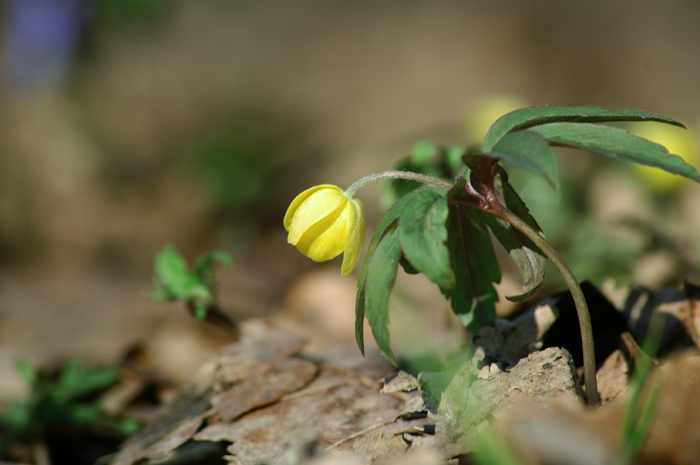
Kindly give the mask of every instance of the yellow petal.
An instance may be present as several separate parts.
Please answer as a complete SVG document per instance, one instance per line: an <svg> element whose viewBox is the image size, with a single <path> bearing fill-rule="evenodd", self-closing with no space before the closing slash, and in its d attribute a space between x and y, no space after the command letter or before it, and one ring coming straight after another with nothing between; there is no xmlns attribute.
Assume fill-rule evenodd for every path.
<svg viewBox="0 0 700 465"><path fill-rule="evenodd" d="M315 261L324 261L329 260L344 252L346 245L346 241L350 216L355 214L355 209L346 197L345 207L340 210L339 215L328 215L310 227L305 231L296 245L299 251L310 258Z"/></svg>
<svg viewBox="0 0 700 465"><path fill-rule="evenodd" d="M353 197L349 203L352 207L353 213L349 215L349 221L345 248L341 270L343 276L348 275L355 267L359 259L364 241L365 233L365 221L364 208L361 201Z"/></svg>
<svg viewBox="0 0 700 465"><path fill-rule="evenodd" d="M308 189L297 195L290 205L285 215L283 223L285 228L288 232L292 223L293 218L296 212L299 208L311 195L320 190L325 189L335 189L339 191L341 190L338 187L333 185L326 184L312 187Z"/></svg>
<svg viewBox="0 0 700 465"><path fill-rule="evenodd" d="M332 222L336 220L348 200L340 189L335 186L322 186L323 188L314 191L297 205L295 205L296 199L290 208L295 207L289 227L288 242L293 245L297 245L307 230L323 220ZM329 226L322 226L322 230Z"/></svg>

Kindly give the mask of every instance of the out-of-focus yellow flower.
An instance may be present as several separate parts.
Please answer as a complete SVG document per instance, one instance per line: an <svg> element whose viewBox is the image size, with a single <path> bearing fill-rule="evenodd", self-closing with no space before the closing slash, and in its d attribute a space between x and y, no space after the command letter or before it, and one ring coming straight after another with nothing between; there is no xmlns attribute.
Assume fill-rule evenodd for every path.
<svg viewBox="0 0 700 465"><path fill-rule="evenodd" d="M681 156L685 162L696 167L700 164L700 154L697 139L692 129L686 129L666 124L646 123L629 123L628 128L631 133L665 146L671 154ZM635 164L634 168L644 182L657 192L668 193L679 187L685 178L681 176L671 174L658 168Z"/></svg>
<svg viewBox="0 0 700 465"><path fill-rule="evenodd" d="M344 253L341 271L343 275L349 274L358 262L365 236L365 217L363 204L354 195L350 197L338 187L333 185L319 185L306 190L297 196L292 202L285 215L284 226L288 233L288 242L296 247L302 253L317 262L329 260Z"/></svg>
<svg viewBox="0 0 700 465"><path fill-rule="evenodd" d="M501 94L492 94L480 98L474 101L469 105L466 117L465 134L470 144L480 144L484 138L490 127L498 118L514 110L528 106L527 101L517 95Z"/></svg>

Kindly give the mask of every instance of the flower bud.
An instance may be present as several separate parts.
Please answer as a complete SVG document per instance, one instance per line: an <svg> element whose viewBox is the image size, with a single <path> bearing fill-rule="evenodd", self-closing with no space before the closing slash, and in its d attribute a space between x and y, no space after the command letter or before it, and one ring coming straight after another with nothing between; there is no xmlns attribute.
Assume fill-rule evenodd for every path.
<svg viewBox="0 0 700 465"><path fill-rule="evenodd" d="M301 253L318 262L329 260L344 253L341 271L343 275L349 274L358 262L364 240L365 230L365 218L363 204L355 196L349 197L339 187L332 185L319 185L306 190L297 196L292 202L285 215L284 226L288 233L288 242L296 247Z"/></svg>

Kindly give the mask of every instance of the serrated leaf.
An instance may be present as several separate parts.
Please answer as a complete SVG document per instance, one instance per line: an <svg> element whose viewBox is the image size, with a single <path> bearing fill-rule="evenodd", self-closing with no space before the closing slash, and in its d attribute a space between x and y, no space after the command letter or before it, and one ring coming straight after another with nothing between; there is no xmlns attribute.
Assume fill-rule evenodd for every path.
<svg viewBox="0 0 700 465"><path fill-rule="evenodd" d="M498 142L487 155L500 160L505 163L543 177L554 189L558 188L558 173L556 156L548 141L537 133L525 130L508 133L502 138Z"/></svg>
<svg viewBox="0 0 700 465"><path fill-rule="evenodd" d="M447 229L445 224L448 214L446 195L445 189L428 188L412 196L403 209L398 221L398 233L400 245L406 259L417 271L422 272L432 281L445 288L452 288L455 283L455 278L450 265L450 257L446 246L447 236Z"/></svg>
<svg viewBox="0 0 700 465"><path fill-rule="evenodd" d="M364 291L367 318L381 353L393 364L397 364L390 347L388 328L389 321L388 310L389 297L395 282L398 264L401 257L401 253L396 222L393 222L391 227L385 232L379 241L370 260Z"/></svg>
<svg viewBox="0 0 700 465"><path fill-rule="evenodd" d="M495 304L498 300L498 295L493 284L501 281L501 275L488 231L479 211L470 207L450 200L457 197L468 198L465 179L460 179L448 193L449 216L447 221L448 233L448 247L457 284L452 289L441 288L442 293L450 299L453 310L468 330L474 332L485 326L493 326L496 317Z"/></svg>
<svg viewBox="0 0 700 465"><path fill-rule="evenodd" d="M397 200L384 214L377 227L374 235L369 245L358 281L358 291L356 295L355 316L355 331L356 341L359 349L364 355L364 335L363 326L365 315L366 301L365 290L367 278L367 274L377 245L387 231L395 225L405 206L415 193L425 189L429 189L429 187L421 187Z"/></svg>
<svg viewBox="0 0 700 465"><path fill-rule="evenodd" d="M694 167L684 162L682 158L676 155L669 154L665 147L634 135L623 129L609 126L586 123L550 123L529 129L558 145L580 148L609 157L660 168L670 173L681 175L694 180L700 182L700 176Z"/></svg>
<svg viewBox="0 0 700 465"><path fill-rule="evenodd" d="M542 283L544 279L547 259L538 247L522 233L514 228L510 224L487 213L481 212L483 219L498 241L502 244L516 264L523 279L523 294L516 296L505 296L509 301L518 302L526 299L532 295ZM501 167L497 165L494 180L494 185L499 197L503 199L504 206L536 230L541 233L541 229L518 194L509 183L507 173Z"/></svg>
<svg viewBox="0 0 700 465"><path fill-rule="evenodd" d="M496 144L508 133L515 130L529 128L539 125L558 122L587 122L638 121L655 121L684 127L681 123L670 118L638 110L609 110L599 107L573 107L551 106L536 106L521 109L508 113L497 120L489 129L484 139L482 147L484 152L491 152Z"/></svg>

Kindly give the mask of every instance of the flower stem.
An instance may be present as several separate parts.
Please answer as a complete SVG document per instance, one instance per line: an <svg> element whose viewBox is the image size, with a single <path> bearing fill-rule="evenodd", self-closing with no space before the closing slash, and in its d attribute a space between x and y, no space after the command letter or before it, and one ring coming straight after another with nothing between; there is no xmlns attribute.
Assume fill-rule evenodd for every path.
<svg viewBox="0 0 700 465"><path fill-rule="evenodd" d="M357 190L369 184L386 179L401 179L411 181L420 182L433 185L441 188L448 189L452 188L452 185L433 177L412 172L391 170L366 176L353 183L345 192L346 196L351 197L354 195Z"/></svg>
<svg viewBox="0 0 700 465"><path fill-rule="evenodd" d="M506 208L501 208L494 214L506 221L525 235L539 248L556 267L564 279L572 295L578 316L582 338L585 383L588 405L598 405L600 400L597 388L595 355L593 334L589 311L582 291L574 275L558 253L542 235L523 220Z"/></svg>

